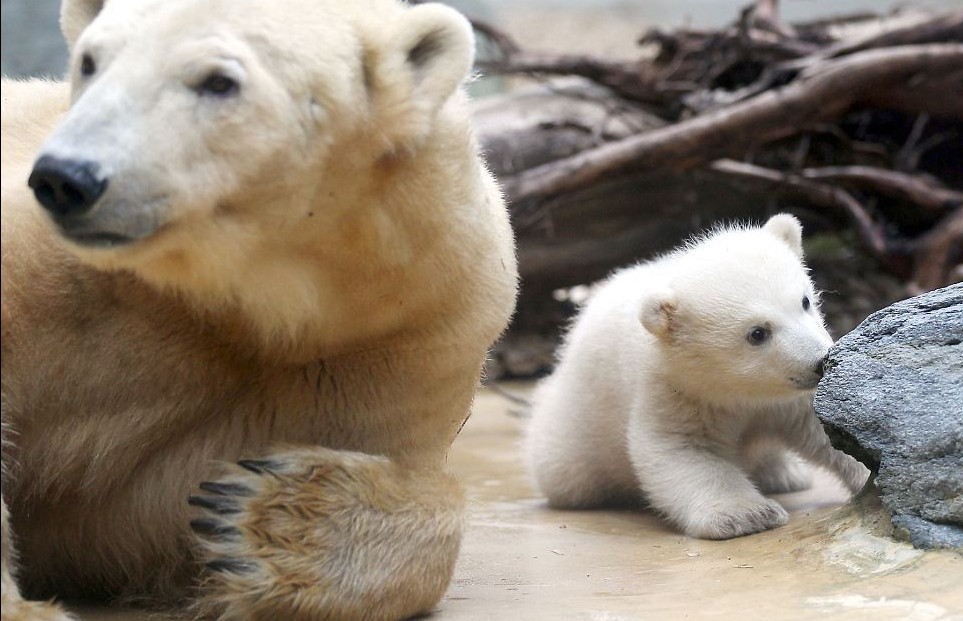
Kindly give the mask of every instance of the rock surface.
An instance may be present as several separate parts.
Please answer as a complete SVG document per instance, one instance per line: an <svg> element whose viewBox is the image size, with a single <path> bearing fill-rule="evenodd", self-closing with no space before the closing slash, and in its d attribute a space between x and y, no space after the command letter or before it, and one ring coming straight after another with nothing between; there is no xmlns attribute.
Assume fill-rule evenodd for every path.
<svg viewBox="0 0 963 621"><path fill-rule="evenodd" d="M829 354L825 376L817 390L814 407L835 446L860 460L873 471L882 502L891 513L895 536L909 540L916 548L963 548L963 344L963 284L958 284L894 304L868 317L859 327L839 340Z"/></svg>

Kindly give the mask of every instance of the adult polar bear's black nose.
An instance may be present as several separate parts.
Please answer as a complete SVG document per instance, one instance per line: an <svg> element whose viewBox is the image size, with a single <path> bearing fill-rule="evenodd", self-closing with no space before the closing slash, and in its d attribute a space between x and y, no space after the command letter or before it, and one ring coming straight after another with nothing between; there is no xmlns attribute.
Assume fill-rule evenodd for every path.
<svg viewBox="0 0 963 621"><path fill-rule="evenodd" d="M97 179L97 165L93 162L69 159L62 159L50 156L42 156L37 161L28 180L28 184L43 207L56 218L62 218L81 215L89 210L106 190L108 183L107 179Z"/></svg>

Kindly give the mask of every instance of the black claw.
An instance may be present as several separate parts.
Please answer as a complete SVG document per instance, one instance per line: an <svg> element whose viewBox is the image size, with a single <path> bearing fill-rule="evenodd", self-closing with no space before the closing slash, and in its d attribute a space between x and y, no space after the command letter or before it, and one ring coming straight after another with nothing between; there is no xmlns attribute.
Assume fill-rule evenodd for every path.
<svg viewBox="0 0 963 621"><path fill-rule="evenodd" d="M200 483L199 488L204 491L214 494L224 496L253 496L253 491L246 486L235 483L226 483L205 481Z"/></svg>
<svg viewBox="0 0 963 621"><path fill-rule="evenodd" d="M281 469L283 465L281 462L269 460L240 460L236 463L241 467L257 474L270 473L275 470Z"/></svg>
<svg viewBox="0 0 963 621"><path fill-rule="evenodd" d="M212 571L233 573L236 574L250 573L257 570L257 566L255 562L232 558L216 559L206 563L206 567Z"/></svg>
<svg viewBox="0 0 963 621"><path fill-rule="evenodd" d="M241 510L239 504L232 497L218 496L214 497L206 496L190 496L188 499L188 504L194 506L203 508L223 515L240 513Z"/></svg>
<svg viewBox="0 0 963 621"><path fill-rule="evenodd" d="M219 539L229 541L240 539L241 534L240 530L230 525L214 519L204 518L199 519L191 520L189 524L193 531L200 535L213 539Z"/></svg>

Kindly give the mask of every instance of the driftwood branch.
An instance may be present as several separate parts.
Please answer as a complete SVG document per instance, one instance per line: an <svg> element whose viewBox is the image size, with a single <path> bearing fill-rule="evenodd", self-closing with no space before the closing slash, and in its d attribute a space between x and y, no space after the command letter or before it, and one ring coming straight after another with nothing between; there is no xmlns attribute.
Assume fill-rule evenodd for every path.
<svg viewBox="0 0 963 621"><path fill-rule="evenodd" d="M746 61L770 64L755 83L744 86L743 91L723 98L737 100L760 92L816 64L862 51L897 46L945 42L963 42L963 11L895 27L851 41L843 41L825 47L825 34L811 35L808 40L790 37L797 32L777 21L775 3L758 2L735 26L720 32L685 31L669 34L654 29L639 40L640 44L655 44L661 51L655 58L644 58L637 61L616 61L585 55L561 55L525 50L511 37L488 22L473 20L476 29L499 49L498 57L479 62L479 69L488 74L578 75L612 89L621 97L666 108L679 108L680 103L700 102L698 98L686 97L696 91L724 88L725 84L717 84L720 77L735 66ZM710 104L682 105L697 111L706 109Z"/></svg>
<svg viewBox="0 0 963 621"><path fill-rule="evenodd" d="M963 205L963 193L946 187L937 180L923 176L865 166L833 166L835 167L812 168L801 170L798 175L807 180L833 182L866 189L874 192L893 196L915 204L924 209L935 214L943 214L956 209Z"/></svg>
<svg viewBox="0 0 963 621"><path fill-rule="evenodd" d="M854 41L846 41L830 47L820 53L819 58L833 58L871 49L900 46L963 40L963 9L917 23L912 23L905 26L892 29Z"/></svg>
<svg viewBox="0 0 963 621"><path fill-rule="evenodd" d="M947 283L948 269L956 266L957 271L963 262L963 208L958 208L943 219L932 229L915 242L915 257L913 274L910 284L910 292L916 294L943 286Z"/></svg>
<svg viewBox="0 0 963 621"><path fill-rule="evenodd" d="M894 250L887 241L879 224L874 222L864 206L846 191L837 187L811 180L800 175L782 172L731 160L719 160L709 165L710 169L730 177L755 182L762 182L768 189L780 192L788 191L801 193L809 202L841 210L851 222L865 249L882 262L893 263L895 256Z"/></svg>
<svg viewBox="0 0 963 621"><path fill-rule="evenodd" d="M925 101L913 96L914 102L963 117L963 44L933 44L862 52L812 69L787 86L763 93L749 100L669 126L603 145L568 158L527 171L504 181L505 190L516 202L546 197L586 185L605 175L621 172L629 168L687 168L723 157L739 157L761 144L791 135L818 122L837 118L857 103L869 99L875 104L883 103L902 104L904 100L889 93L916 87L922 79L943 84L959 82L954 105L947 110L943 99L947 94Z"/></svg>

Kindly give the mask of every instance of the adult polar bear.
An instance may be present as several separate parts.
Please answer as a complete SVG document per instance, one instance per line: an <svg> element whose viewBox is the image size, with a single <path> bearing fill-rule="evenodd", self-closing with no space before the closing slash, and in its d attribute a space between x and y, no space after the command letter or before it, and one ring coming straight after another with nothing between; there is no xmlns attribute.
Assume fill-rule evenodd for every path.
<svg viewBox="0 0 963 621"><path fill-rule="evenodd" d="M399 619L433 607L449 582L461 535L461 490L443 470L445 455L468 411L486 349L507 323L515 301L516 271L511 230L498 190L478 157L460 87L472 64L473 40L465 18L438 4L409 8L393 0L202 0L65 0L61 22L71 50L71 87L40 82L3 84L2 156L3 592L3 620L65 619L58 606L22 600L14 578L28 597L119 596L181 601L200 576L195 611L228 619Z"/></svg>

